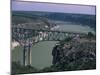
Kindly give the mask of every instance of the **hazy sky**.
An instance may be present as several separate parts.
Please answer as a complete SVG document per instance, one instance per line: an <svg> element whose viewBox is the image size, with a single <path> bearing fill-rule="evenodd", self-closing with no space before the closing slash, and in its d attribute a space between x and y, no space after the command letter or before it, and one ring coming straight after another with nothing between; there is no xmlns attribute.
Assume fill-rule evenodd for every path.
<svg viewBox="0 0 100 75"><path fill-rule="evenodd" d="M80 5L64 4L58 4L44 3L28 2L22 2L18 1L20 2L16 1L13 1L12 4L12 10L15 11L43 11L56 12L72 13L86 14L90 14L95 15L95 6Z"/></svg>

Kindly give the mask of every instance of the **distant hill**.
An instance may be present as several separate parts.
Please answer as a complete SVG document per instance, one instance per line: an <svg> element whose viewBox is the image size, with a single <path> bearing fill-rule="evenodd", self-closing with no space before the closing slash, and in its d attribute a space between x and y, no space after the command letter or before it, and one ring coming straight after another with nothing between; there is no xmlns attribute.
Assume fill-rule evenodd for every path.
<svg viewBox="0 0 100 75"><path fill-rule="evenodd" d="M12 16L16 16L14 15L19 16L21 16L32 19L33 20L34 20L38 19L42 17L42 18L46 18L52 20L64 21L68 22L66 21L71 22L76 24L87 25L95 29L96 29L96 15L91 15L81 14L67 13L63 13L51 12L47 12L33 11L12 11Z"/></svg>

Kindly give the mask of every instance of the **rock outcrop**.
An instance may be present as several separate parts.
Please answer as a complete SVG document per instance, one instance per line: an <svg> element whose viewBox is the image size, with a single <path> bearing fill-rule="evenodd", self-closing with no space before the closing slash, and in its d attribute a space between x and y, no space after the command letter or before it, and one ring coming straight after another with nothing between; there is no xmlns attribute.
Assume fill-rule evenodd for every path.
<svg viewBox="0 0 100 75"><path fill-rule="evenodd" d="M56 45L53 49L52 53L53 57L53 65L59 66L59 70L80 70L91 69L95 69L96 67L96 43L94 42L89 41L87 42L80 42L72 39L72 40L68 42L64 42L64 44L62 45Z"/></svg>

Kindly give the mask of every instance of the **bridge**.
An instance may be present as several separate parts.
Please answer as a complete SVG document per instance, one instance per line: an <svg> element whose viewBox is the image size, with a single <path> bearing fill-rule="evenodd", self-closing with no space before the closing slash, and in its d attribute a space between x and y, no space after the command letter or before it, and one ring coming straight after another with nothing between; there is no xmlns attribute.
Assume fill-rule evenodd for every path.
<svg viewBox="0 0 100 75"><path fill-rule="evenodd" d="M69 32L56 30L41 29L37 28L39 29L37 29L33 27L26 27L14 25L12 25L12 39L13 39L19 42L21 46L22 44L23 48L23 65L31 65L31 49L30 49L33 44L34 46L34 44L39 42L42 41L59 41L63 40L67 37L69 37L67 36L73 37L77 35L78 35L82 36L86 34L82 33Z"/></svg>

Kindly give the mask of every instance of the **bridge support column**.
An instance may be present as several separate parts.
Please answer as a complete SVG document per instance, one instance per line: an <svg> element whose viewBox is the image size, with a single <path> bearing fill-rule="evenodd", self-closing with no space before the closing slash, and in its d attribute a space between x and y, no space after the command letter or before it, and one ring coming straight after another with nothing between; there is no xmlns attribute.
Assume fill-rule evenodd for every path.
<svg viewBox="0 0 100 75"><path fill-rule="evenodd" d="M23 53L23 64L24 66L29 65L31 65L31 53L30 46L24 46Z"/></svg>
<svg viewBox="0 0 100 75"><path fill-rule="evenodd" d="M26 62L26 54L27 50L25 45L23 51L23 65L26 66L27 65Z"/></svg>
<svg viewBox="0 0 100 75"><path fill-rule="evenodd" d="M27 53L27 57L28 61L27 60L27 65L31 65L31 53L30 44L28 47Z"/></svg>

